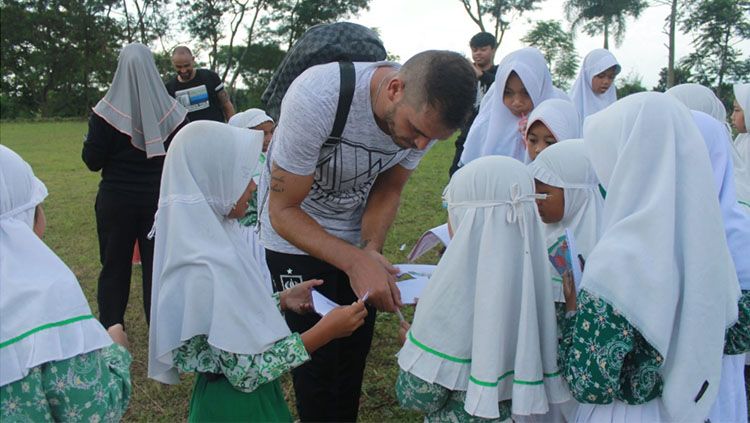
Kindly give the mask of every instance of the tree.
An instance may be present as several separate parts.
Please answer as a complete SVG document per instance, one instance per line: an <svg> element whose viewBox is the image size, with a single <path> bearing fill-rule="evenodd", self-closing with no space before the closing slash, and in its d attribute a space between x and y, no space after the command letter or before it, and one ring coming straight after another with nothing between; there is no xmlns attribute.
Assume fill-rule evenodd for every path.
<svg viewBox="0 0 750 423"><path fill-rule="evenodd" d="M262 20L263 26L272 26L273 22L277 25L273 33L281 43L285 43L287 51L299 37L309 28L317 24L334 22L356 14L360 11L368 9L370 0L333 0L329 1L309 0L275 0L270 15Z"/></svg>
<svg viewBox="0 0 750 423"><path fill-rule="evenodd" d="M467 13L474 23L479 27L481 31L491 33L496 37L498 47L501 44L505 33L509 28L512 21L526 12L537 9L537 4L541 0L460 0Z"/></svg>
<svg viewBox="0 0 750 423"><path fill-rule="evenodd" d="M647 5L646 0L566 0L564 7L566 16L574 31L581 27L587 35L595 36L601 33L604 35L604 48L609 49L609 38L612 33L616 45L621 45L626 29L626 18L630 16L637 18Z"/></svg>
<svg viewBox="0 0 750 423"><path fill-rule="evenodd" d="M529 45L536 47L541 51L549 64L555 86L565 90L569 89L569 81L575 77L578 66L578 59L572 35L571 33L564 31L559 21L550 20L548 21L538 21L535 25L521 40Z"/></svg>
<svg viewBox="0 0 750 423"><path fill-rule="evenodd" d="M695 2L687 12L683 25L684 30L693 33L693 41L694 51L685 59L685 63L695 76L697 82L715 88L717 96L722 98L726 79L741 79L747 75L746 61L742 59L741 51L735 46L742 40L750 38L750 0L700 0Z"/></svg>
<svg viewBox="0 0 750 423"><path fill-rule="evenodd" d="M172 0L122 0L118 2L123 15L126 33L125 39L130 43L137 41L143 44L147 45L156 40L166 37L170 30L171 23L169 18L170 14L166 12Z"/></svg>
<svg viewBox="0 0 750 423"><path fill-rule="evenodd" d="M653 4L659 6L669 6L670 10L669 14L665 19L664 33L668 36L668 42L666 46L668 50L668 64L666 70L666 76L665 85L666 89L670 88L680 82L676 82L675 56L676 40L675 41L677 22L682 18L685 0L653 0Z"/></svg>
<svg viewBox="0 0 750 423"><path fill-rule="evenodd" d="M622 98L628 95L636 93L641 92L647 91L646 87L644 87L642 82L642 78L639 74L635 73L631 73L626 76L618 79L617 88L617 97Z"/></svg>
<svg viewBox="0 0 750 423"><path fill-rule="evenodd" d="M0 45L2 65L2 91L6 108L11 107L20 115L63 116L80 116L86 113L100 95L100 89L109 85L116 66L118 52L121 46L120 35L123 29L110 14L116 0L85 0L77 1L55 0L43 1L18 0L0 2L0 24L3 30Z"/></svg>
<svg viewBox="0 0 750 423"><path fill-rule="evenodd" d="M672 71L672 83L669 82L669 69L666 67L660 69L659 76L659 80L657 84L652 90L655 91L663 92L676 85L688 83L692 80L691 76L690 69L684 66L684 65L679 65Z"/></svg>

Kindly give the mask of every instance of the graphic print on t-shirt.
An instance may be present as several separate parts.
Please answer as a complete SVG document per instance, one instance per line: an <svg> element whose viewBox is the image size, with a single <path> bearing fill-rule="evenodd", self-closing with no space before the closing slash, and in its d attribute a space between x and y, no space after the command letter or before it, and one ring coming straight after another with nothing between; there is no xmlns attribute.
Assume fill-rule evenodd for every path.
<svg viewBox="0 0 750 423"><path fill-rule="evenodd" d="M189 88L175 92L175 97L179 103L183 105L189 112L205 109L209 107L209 98L207 89L205 85L201 85Z"/></svg>
<svg viewBox="0 0 750 423"><path fill-rule="evenodd" d="M343 139L333 147L324 145L316 167L314 182L309 195L304 203L305 209L319 216L334 217L338 219L346 219L365 203L371 187L378 175L401 161L411 150L386 150Z"/></svg>

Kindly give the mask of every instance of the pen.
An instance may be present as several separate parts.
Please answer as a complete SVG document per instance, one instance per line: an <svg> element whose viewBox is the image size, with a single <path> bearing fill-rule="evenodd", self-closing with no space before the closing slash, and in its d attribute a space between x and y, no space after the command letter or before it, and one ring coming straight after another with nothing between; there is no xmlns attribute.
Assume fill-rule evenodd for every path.
<svg viewBox="0 0 750 423"><path fill-rule="evenodd" d="M403 315L400 310L401 309L397 309L396 312L395 312L401 322L405 321L405 319Z"/></svg>

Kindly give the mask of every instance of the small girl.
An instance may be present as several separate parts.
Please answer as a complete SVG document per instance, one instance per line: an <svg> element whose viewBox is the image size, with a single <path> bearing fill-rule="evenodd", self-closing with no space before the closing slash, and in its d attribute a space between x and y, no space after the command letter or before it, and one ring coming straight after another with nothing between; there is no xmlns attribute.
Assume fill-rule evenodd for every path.
<svg viewBox="0 0 750 423"><path fill-rule="evenodd" d="M258 169L253 176L253 180L258 184L259 172L266 160L266 153L272 138L275 127L274 120L261 109L253 108L233 115L227 124L240 128L245 128L254 131L263 131L263 146L259 161ZM259 239L259 235L256 230L258 218L257 191L254 191L248 205L245 215L239 219L243 234L249 246L253 256L259 264L261 272L268 282L267 284L272 293L272 282L270 272L266 263L265 250L261 244Z"/></svg>
<svg viewBox="0 0 750 423"><path fill-rule="evenodd" d="M311 310L310 288L323 282L318 280L304 282L272 298L240 232L236 218L243 216L255 185L251 179L262 148L261 133L255 130L249 138L248 131L213 121L197 121L186 126L175 137L166 159L155 226L156 240L152 311L149 342L149 377L165 383L179 383L178 372L197 372L189 413L189 421L292 421L278 378L284 373L308 360L310 353L333 339L348 335L362 324L367 313L362 301L334 309L303 334L291 334L278 309L302 312Z"/></svg>
<svg viewBox="0 0 750 423"><path fill-rule="evenodd" d="M745 207L745 211L750 215L750 134L748 134L748 124L750 121L750 83L734 84L734 92L735 96L734 105L732 116L732 122L738 134L733 143L733 154L735 177L735 183L738 200Z"/></svg>
<svg viewBox="0 0 750 423"><path fill-rule="evenodd" d="M560 350L560 362L572 394L580 402L575 421L704 421L718 393L724 346L724 333L737 319L740 290L725 235L710 163L701 135L688 109L669 95L650 92L630 95L587 119L584 129L584 147L599 180L608 192L603 211L602 235L588 257L579 294L568 277L563 280L567 311Z"/></svg>
<svg viewBox="0 0 750 423"><path fill-rule="evenodd" d="M533 161L541 151L556 142L581 137L580 121L573 105L570 101L559 99L551 99L543 102L531 112L528 118L524 138L529 159Z"/></svg>
<svg viewBox="0 0 750 423"><path fill-rule="evenodd" d="M750 249L750 216L743 211L744 207L737 202L734 186L733 169L731 157L731 138L725 124L702 112L693 111L693 116L707 147L712 167L724 224L726 238L743 295L739 304L740 314L738 323L727 331L719 392L708 419L713 422L744 422L748 421L744 374L745 352L750 351L750 258L747 254Z"/></svg>
<svg viewBox="0 0 750 423"><path fill-rule="evenodd" d="M500 62L496 75L496 80L482 100L478 114L469 131L460 162L463 166L475 159L488 155L501 155L513 157L522 161L526 160L526 153L523 138L519 131L519 125L524 126L525 117L538 105L548 99L561 97L552 83L551 75L543 55L536 48L528 47L510 53Z"/></svg>
<svg viewBox="0 0 750 423"><path fill-rule="evenodd" d="M545 225L547 250L551 251L561 240L567 227L573 234L577 251L586 259L601 235L603 199L599 189L598 180L589 160L586 155L582 139L576 139L557 144L546 149L528 166L535 180L536 194L546 194L546 199L536 200L540 216ZM551 278L553 289L553 298L556 303L564 303L561 275L550 265Z"/></svg>
<svg viewBox="0 0 750 423"><path fill-rule="evenodd" d="M555 318L545 251L543 230L534 202L533 180L523 164L511 158L494 156L477 159L455 173L444 193L449 215L449 229L453 237L419 302L413 324L406 334L406 341L398 355L400 370L396 387L397 396L402 407L424 412L426 421L469 421L477 418L508 421L512 413L518 415L545 414L551 404L562 403L570 398L557 367Z"/></svg>
<svg viewBox="0 0 750 423"><path fill-rule="evenodd" d="M614 84L614 79L620 73L621 68L615 56L606 49L595 49L588 53L584 59L580 72L570 92L570 96L576 108L582 125L586 117L605 108L617 100L616 88Z"/></svg>

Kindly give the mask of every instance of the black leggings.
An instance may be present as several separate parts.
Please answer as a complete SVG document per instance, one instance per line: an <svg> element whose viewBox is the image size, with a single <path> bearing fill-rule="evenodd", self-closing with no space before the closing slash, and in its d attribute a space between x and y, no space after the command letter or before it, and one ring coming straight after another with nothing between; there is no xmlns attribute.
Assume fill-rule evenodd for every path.
<svg viewBox="0 0 750 423"><path fill-rule="evenodd" d="M333 421L337 422L356 421L366 360L372 340L375 322L376 310L368 305L368 315L363 326L357 329L351 336L335 340L320 348L312 354L310 361L292 371L298 413L301 421ZM316 288L319 292L340 305L351 305L357 298L351 288L347 275L330 264L309 256L278 253L267 249L266 254L268 267L271 273L275 291L280 291L302 281L312 279L321 279L325 282ZM303 315L287 312L285 316L288 325L293 332L302 333L318 322L321 318L315 313Z"/></svg>
<svg viewBox="0 0 750 423"><path fill-rule="evenodd" d="M98 281L97 297L100 321L105 328L118 323L124 324L124 317L129 297L132 266L132 258L135 241L138 241L142 263L143 303L147 323L149 323L154 242L146 237L152 227L156 204L148 206L134 204L116 193L100 190L97 196L95 207L100 253L102 268Z"/></svg>

